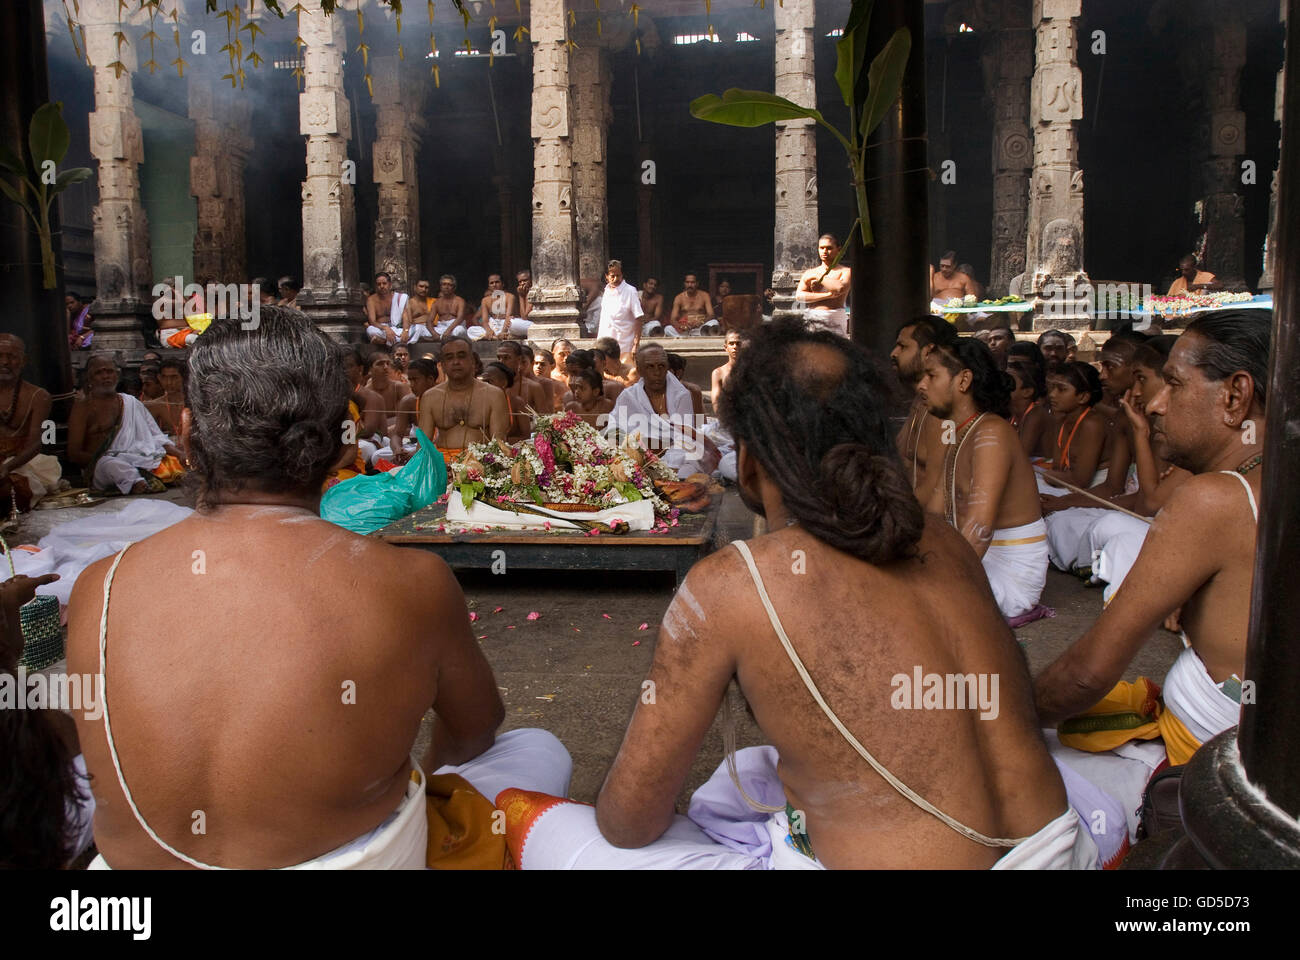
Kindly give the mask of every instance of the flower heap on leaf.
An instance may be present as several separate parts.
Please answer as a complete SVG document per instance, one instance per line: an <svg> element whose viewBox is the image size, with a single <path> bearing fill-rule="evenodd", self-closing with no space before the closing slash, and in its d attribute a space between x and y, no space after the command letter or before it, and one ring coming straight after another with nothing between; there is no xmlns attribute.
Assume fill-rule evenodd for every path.
<svg viewBox="0 0 1300 960"><path fill-rule="evenodd" d="M494 507L514 503L529 505L583 505L595 511L644 499L651 500L656 516L668 516L672 508L655 490L654 481L676 481L675 473L633 441L617 446L572 412L539 417L533 437L513 447L500 440L469 445L457 461L449 465L452 485L456 487L467 510L475 498Z"/></svg>
<svg viewBox="0 0 1300 960"><path fill-rule="evenodd" d="M1171 296L1152 296L1145 303L1152 312L1167 315L1177 315L1199 309L1212 309L1227 306L1231 304L1248 302L1254 299L1250 293L1235 293L1220 291L1219 292L1187 293Z"/></svg>

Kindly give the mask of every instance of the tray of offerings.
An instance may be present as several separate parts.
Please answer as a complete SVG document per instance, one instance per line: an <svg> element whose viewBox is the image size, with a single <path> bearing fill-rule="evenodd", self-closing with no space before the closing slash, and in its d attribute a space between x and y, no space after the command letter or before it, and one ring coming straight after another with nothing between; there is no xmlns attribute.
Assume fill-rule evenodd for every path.
<svg viewBox="0 0 1300 960"><path fill-rule="evenodd" d="M682 480L633 440L618 447L573 414L539 418L533 438L512 447L499 440L470 446L449 468L449 489L441 501L407 516L372 534L390 543L432 550L455 568L492 569L504 559L506 570L542 569L671 570L679 584L694 562L711 550L722 489L701 476Z"/></svg>

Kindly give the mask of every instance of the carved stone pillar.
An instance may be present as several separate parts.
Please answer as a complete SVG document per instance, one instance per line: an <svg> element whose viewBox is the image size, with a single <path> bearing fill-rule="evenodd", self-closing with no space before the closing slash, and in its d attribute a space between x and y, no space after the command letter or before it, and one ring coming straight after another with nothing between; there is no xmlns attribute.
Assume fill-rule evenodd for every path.
<svg viewBox="0 0 1300 960"><path fill-rule="evenodd" d="M993 230L988 291L994 297L1006 295L1012 280L1025 271L1026 235L1030 179L1029 172L1033 162L1033 151L1029 134L1029 78L1033 69L1033 33L1029 25L1029 0L1004 0L997 12L999 20L985 50L986 82L993 106Z"/></svg>
<svg viewBox="0 0 1300 960"><path fill-rule="evenodd" d="M609 259L606 144L607 132L612 121L610 98L611 75L608 52L598 44L593 30L572 52L570 59L570 87L574 113L573 142L573 191L579 279L601 279Z"/></svg>
<svg viewBox="0 0 1300 960"><path fill-rule="evenodd" d="M1036 56L1030 96L1030 117L1035 141L1026 238L1026 263L1023 296L1034 299L1034 329L1089 327L1089 279L1084 269L1083 174L1078 161L1078 121L1082 119L1082 75L1077 63L1077 18L1081 11L1081 0L1033 0L1033 20L1036 32Z"/></svg>
<svg viewBox="0 0 1300 960"><path fill-rule="evenodd" d="M661 270L661 258L659 249L653 242L657 220L654 194L655 186L654 179L648 175L647 163L653 163L653 150L650 142L641 142L637 150L637 176L636 201L638 246L637 275L643 284L648 277L658 277Z"/></svg>
<svg viewBox="0 0 1300 960"><path fill-rule="evenodd" d="M1241 192L1241 154L1245 152L1246 118L1240 107L1240 79L1246 56L1246 29L1237 3L1212 0L1207 4L1206 17L1196 38L1205 46L1204 56L1197 58L1197 69L1204 92L1204 113L1198 129L1203 146L1199 196L1194 211L1199 231L1195 247L1202 268L1214 274L1227 288L1244 289L1244 198Z"/></svg>
<svg viewBox="0 0 1300 960"><path fill-rule="evenodd" d="M197 69L188 86L188 114L194 125L194 155L190 161L190 189L197 202L197 225L194 243L194 273L200 283L208 276L220 284L248 282L246 258L244 176L246 159L251 147L251 109L247 96L231 90L228 84Z"/></svg>
<svg viewBox="0 0 1300 960"><path fill-rule="evenodd" d="M774 314L780 316L791 311L796 287L803 271L818 263L817 246L819 232L817 168L815 126L813 120L793 120L776 124L774 263L772 286L775 291ZM814 0L786 0L786 5L773 4L776 32L775 55L775 93L805 107L816 107L814 60Z"/></svg>
<svg viewBox="0 0 1300 960"><path fill-rule="evenodd" d="M422 80L395 57L373 57L372 78L377 119L377 137L373 149L373 180L378 186L378 212L375 225L374 259L377 271L389 272L397 289L410 293L421 272L419 197L416 162L423 122L421 118Z"/></svg>
<svg viewBox="0 0 1300 960"><path fill-rule="evenodd" d="M532 194L533 277L535 282L530 295L534 337L544 339L560 336L575 337L581 335L578 326L580 292L576 274L577 263L573 195L573 149L570 124L569 50L566 45L564 0L534 0L530 7L530 35L533 46L533 88L530 131L534 144L534 180Z"/></svg>
<svg viewBox="0 0 1300 960"><path fill-rule="evenodd" d="M358 259L354 201L355 165L347 158L347 145L351 136L349 104L343 91L342 59L347 44L342 16L323 16L318 9L305 8L300 18L305 77L304 89L300 96L300 131L306 139L307 173L302 189L303 238L303 288L296 302L327 334L344 341L360 340L364 325L363 303L358 284Z"/></svg>
<svg viewBox="0 0 1300 960"><path fill-rule="evenodd" d="M144 159L141 124L134 111L132 73L138 65L133 45L117 43L117 0L96 0L81 6L89 58L93 66L95 110L89 114L90 151L98 162L97 179L99 201L93 211L96 282L96 301L93 307L96 345L117 350L135 350L144 346L140 319L151 310L152 266L147 218L141 202L138 166ZM117 62L126 68L119 74L110 64Z"/></svg>
<svg viewBox="0 0 1300 960"><path fill-rule="evenodd" d="M1265 243L1262 274L1257 287L1262 291L1271 291L1274 285L1274 268L1277 252L1277 220L1278 172L1275 168L1272 175L1269 208L1268 231ZM1278 71L1275 99L1275 122L1282 123L1283 111L1284 68ZM1286 5L1284 0L1280 5L1280 18L1284 24L1286 20Z"/></svg>

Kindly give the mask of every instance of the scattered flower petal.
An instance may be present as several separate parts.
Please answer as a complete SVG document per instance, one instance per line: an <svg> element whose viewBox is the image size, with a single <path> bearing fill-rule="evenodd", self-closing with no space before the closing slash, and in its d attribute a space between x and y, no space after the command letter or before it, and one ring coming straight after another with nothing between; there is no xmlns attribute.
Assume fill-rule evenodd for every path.
<svg viewBox="0 0 1300 960"><path fill-rule="evenodd" d="M487 635L482 635L477 637L477 639L481 641L482 640L487 639Z"/></svg>
<svg viewBox="0 0 1300 960"><path fill-rule="evenodd" d="M632 646L636 646L640 645L640 640L633 642Z"/></svg>
<svg viewBox="0 0 1300 960"><path fill-rule="evenodd" d="M643 622L637 629L643 631L648 629L648 623Z"/></svg>
<svg viewBox="0 0 1300 960"><path fill-rule="evenodd" d="M470 622L476 622L479 618L478 612L470 611L469 614L469 618Z"/></svg>
<svg viewBox="0 0 1300 960"><path fill-rule="evenodd" d="M501 612L504 608L501 606L497 606L492 612L495 614Z"/></svg>
<svg viewBox="0 0 1300 960"><path fill-rule="evenodd" d="M539 619L541 615L539 611L533 611L528 613L526 619L529 621L535 621Z"/></svg>
<svg viewBox="0 0 1300 960"><path fill-rule="evenodd" d="M607 620L612 620L612 618L608 614L602 613L602 617Z"/></svg>
<svg viewBox="0 0 1300 960"><path fill-rule="evenodd" d="M505 628L508 629L516 629L515 625L509 625Z"/></svg>

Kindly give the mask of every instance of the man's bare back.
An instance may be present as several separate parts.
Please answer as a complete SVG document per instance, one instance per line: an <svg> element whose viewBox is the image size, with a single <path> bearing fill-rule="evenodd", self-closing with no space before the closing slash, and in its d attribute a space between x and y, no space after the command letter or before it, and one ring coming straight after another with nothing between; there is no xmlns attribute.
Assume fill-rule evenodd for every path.
<svg viewBox="0 0 1300 960"><path fill-rule="evenodd" d="M936 517L928 517L916 559L878 568L827 546L795 525L749 542L775 609L804 665L839 719L888 770L945 813L991 837L1027 838L1067 810L1066 793L1039 733L1025 663L995 604L982 568L958 534ZM824 865L834 868L990 868L1005 851L969 841L901 796L868 765L828 722L798 676L769 623L740 553L726 548L696 564L665 615L650 677L655 684L656 706L638 706L625 742L656 745L649 755L619 755L601 796L597 814L607 838L621 806L639 803L624 792L642 789L651 771L684 779L683 748L671 736L684 725L693 732L684 752L688 762L715 713L727 681L734 673L764 735L780 754L779 774L790 805L802 813L812 847ZM897 674L911 679L918 666L923 674L981 674L998 678L997 716L982 720L977 709L894 709ZM819 602L809 607L806 590L816 583ZM803 568L792 574L792 557L802 558Z"/></svg>
<svg viewBox="0 0 1300 960"><path fill-rule="evenodd" d="M131 547L116 571L109 610L107 691L122 773L146 821L171 845L203 862L232 867L261 868L293 865L335 849L376 827L398 807L410 779L410 754L421 719L432 705L456 704L471 680L480 685L487 666L468 633L463 596L445 564L427 553L401 550L346 531L301 508L243 503L199 513ZM115 868L173 868L183 865L147 838L124 801L101 724L78 716L77 725L97 801L95 832L100 853ZM71 595L68 649L70 671L96 673L104 577L112 557L88 567ZM357 569L378 581L419 583L401 606L356 587ZM184 618L159 596L156 584L175 581L186 577ZM195 811L202 811L206 834L193 834ZM204 571L191 574L196 550L203 550ZM440 690L439 674L455 681ZM157 624L156 635L139 626Z"/></svg>

